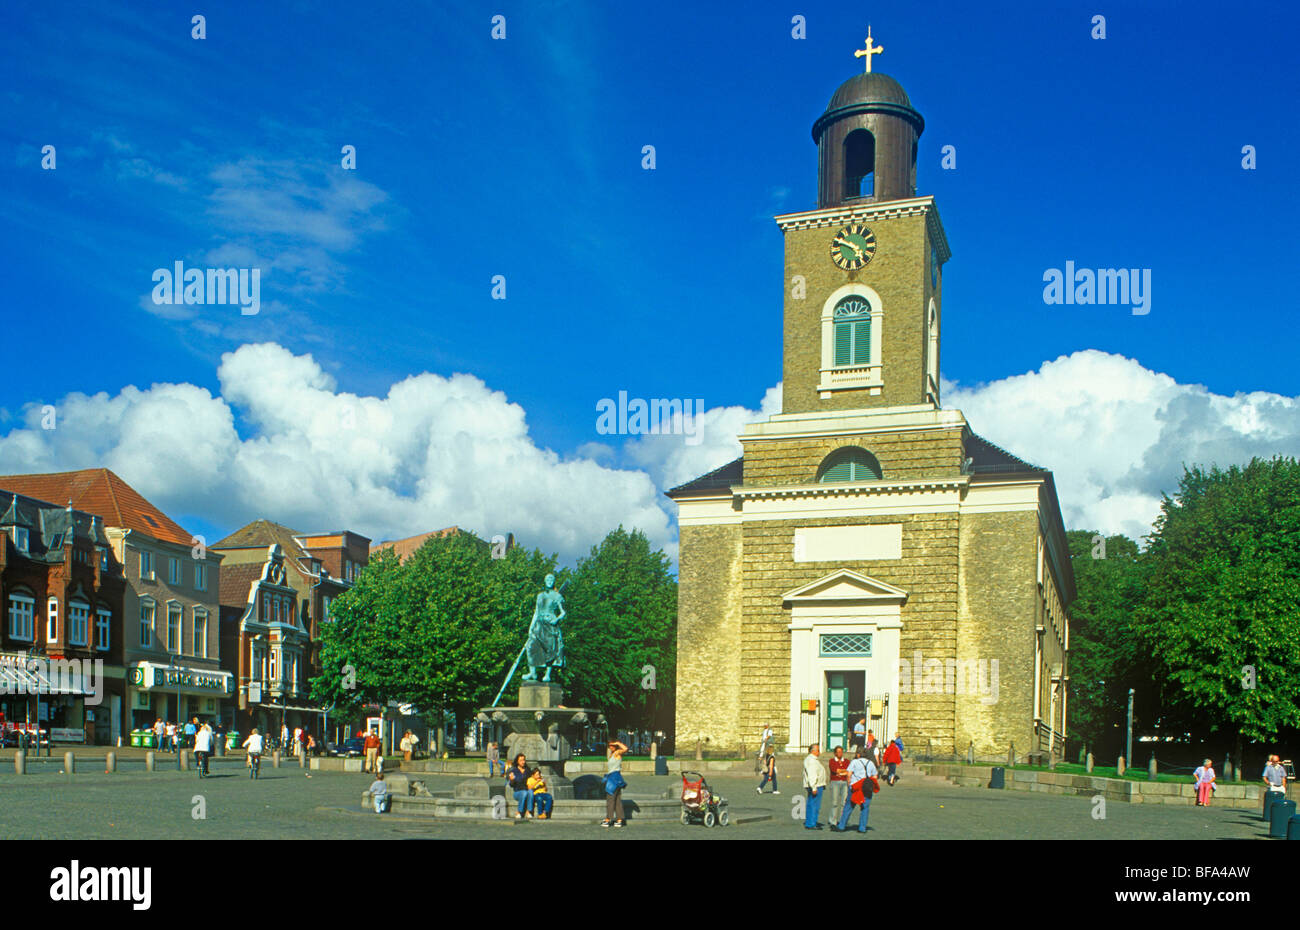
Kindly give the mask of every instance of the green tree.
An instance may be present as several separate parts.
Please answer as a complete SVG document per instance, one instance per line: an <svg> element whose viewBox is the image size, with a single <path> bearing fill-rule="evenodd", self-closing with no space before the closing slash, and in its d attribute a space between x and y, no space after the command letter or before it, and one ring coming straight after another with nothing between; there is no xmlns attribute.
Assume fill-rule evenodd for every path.
<svg viewBox="0 0 1300 930"><path fill-rule="evenodd" d="M571 702L603 710L613 729L619 726L670 729L674 711L676 653L677 582L670 572L670 559L660 550L652 550L645 535L637 529L630 532L619 526L576 565L564 594L567 612L565 635L569 666L566 678L572 687Z"/></svg>
<svg viewBox="0 0 1300 930"><path fill-rule="evenodd" d="M1174 498L1165 497L1145 556L1147 592L1134 620L1140 642L1150 650L1158 666L1167 726L1203 739L1216 731L1234 736L1240 761L1242 739L1267 740L1283 728L1300 726L1300 494L1300 462L1280 457L1269 460L1254 459L1244 467L1186 469Z"/></svg>
<svg viewBox="0 0 1300 930"><path fill-rule="evenodd" d="M1143 596L1142 573L1138 544L1123 534L1104 538L1094 531L1075 530L1067 533L1077 595L1070 605L1070 694L1068 707L1070 736L1080 738L1099 759L1109 760L1123 753L1128 688L1136 687L1135 721L1154 719L1157 698L1149 687L1151 658L1137 642L1132 629L1132 614Z"/></svg>
<svg viewBox="0 0 1300 930"><path fill-rule="evenodd" d="M313 699L335 704L335 714L354 712L366 703L409 702L432 713L436 725L443 710L455 710L459 715L491 701L504 669L502 657L510 653L519 634L520 601L554 563L538 554L510 553L502 560L492 560L490 547L472 536L461 534L431 538L401 565L391 552L380 553L362 572L353 588L331 604L332 621L322 626L322 674L312 681Z"/></svg>

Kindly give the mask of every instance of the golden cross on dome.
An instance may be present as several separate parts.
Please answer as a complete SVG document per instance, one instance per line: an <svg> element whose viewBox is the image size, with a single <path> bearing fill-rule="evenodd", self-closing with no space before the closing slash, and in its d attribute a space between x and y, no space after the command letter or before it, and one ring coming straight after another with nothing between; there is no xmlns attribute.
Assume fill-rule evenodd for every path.
<svg viewBox="0 0 1300 930"><path fill-rule="evenodd" d="M862 50L856 50L854 53L855 57L865 57L865 73L871 73L871 69L872 56L883 52L883 47L877 46L873 47L873 43L869 26L866 42L866 48Z"/></svg>

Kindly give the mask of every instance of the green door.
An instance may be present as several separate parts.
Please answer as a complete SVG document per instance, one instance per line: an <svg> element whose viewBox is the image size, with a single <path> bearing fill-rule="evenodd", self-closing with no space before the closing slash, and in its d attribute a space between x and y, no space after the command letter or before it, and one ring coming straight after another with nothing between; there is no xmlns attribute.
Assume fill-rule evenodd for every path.
<svg viewBox="0 0 1300 930"><path fill-rule="evenodd" d="M839 672L829 672L828 677L827 702L827 723L826 742L823 750L829 753L835 745L847 746L848 704L848 689L844 674Z"/></svg>

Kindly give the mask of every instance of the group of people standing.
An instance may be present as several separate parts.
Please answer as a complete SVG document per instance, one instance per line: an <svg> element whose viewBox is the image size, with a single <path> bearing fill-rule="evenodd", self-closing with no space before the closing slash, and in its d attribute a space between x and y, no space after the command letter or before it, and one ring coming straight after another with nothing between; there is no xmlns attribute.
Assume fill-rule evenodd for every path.
<svg viewBox="0 0 1300 930"><path fill-rule="evenodd" d="M812 743L803 764L803 781L806 794L804 827L811 830L823 829L820 816L824 794L830 792L830 812L827 822L832 832L846 832L855 806L859 809L858 832L863 835L868 831L869 809L873 795L881 790L878 763L887 766L886 782L891 785L898 781L897 765L901 764L904 747L899 735L881 751L872 734L864 728L863 741L854 745L854 756L850 761L842 746L836 746L829 762L829 776L820 759L821 744Z"/></svg>

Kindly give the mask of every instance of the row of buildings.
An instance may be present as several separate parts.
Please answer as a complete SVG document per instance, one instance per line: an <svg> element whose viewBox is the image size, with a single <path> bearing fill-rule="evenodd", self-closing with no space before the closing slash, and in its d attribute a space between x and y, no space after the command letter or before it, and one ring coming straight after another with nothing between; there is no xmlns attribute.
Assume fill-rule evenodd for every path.
<svg viewBox="0 0 1300 930"><path fill-rule="evenodd" d="M0 639L0 711L5 729L47 728L55 741L112 744L160 718L175 721L198 717L244 733L254 725L266 731L302 726L329 737L353 721L327 720L327 710L310 701L310 679L319 673L319 636L333 600L350 588L375 550L390 545L403 558L432 534L377 544L356 532L300 533L268 520L256 520L210 546L163 513L112 471L98 468L71 472L0 476L0 593L6 618ZM98 682L94 678L95 659L103 662Z"/></svg>

